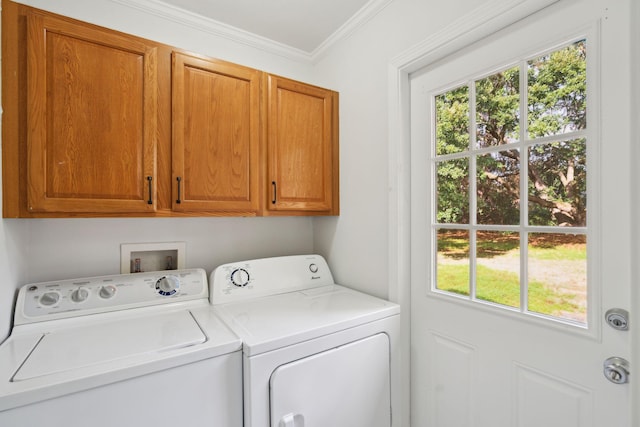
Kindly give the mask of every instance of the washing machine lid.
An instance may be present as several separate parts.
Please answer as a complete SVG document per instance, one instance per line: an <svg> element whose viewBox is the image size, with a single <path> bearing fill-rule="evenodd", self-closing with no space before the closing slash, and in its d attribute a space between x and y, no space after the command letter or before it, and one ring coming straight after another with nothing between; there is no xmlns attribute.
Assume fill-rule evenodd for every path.
<svg viewBox="0 0 640 427"><path fill-rule="evenodd" d="M397 304L337 285L330 285L307 290L282 294L239 302L217 305L216 308L243 341L243 348L246 355L250 356L273 350L399 314L400 309Z"/></svg>
<svg viewBox="0 0 640 427"><path fill-rule="evenodd" d="M169 313L164 313L134 318L115 319L108 321L54 330L43 334L13 377L11 381L21 381L92 366L117 361L144 354L156 354L171 350L204 343L207 338L188 309Z"/></svg>

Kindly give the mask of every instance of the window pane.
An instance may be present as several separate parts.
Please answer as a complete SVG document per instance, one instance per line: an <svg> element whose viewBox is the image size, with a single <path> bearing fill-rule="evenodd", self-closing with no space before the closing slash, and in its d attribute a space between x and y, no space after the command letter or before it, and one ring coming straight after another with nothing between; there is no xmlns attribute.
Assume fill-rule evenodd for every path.
<svg viewBox="0 0 640 427"><path fill-rule="evenodd" d="M440 155L456 153L468 150L470 142L469 127L469 90L467 86L464 86L435 97L436 107L436 154Z"/></svg>
<svg viewBox="0 0 640 427"><path fill-rule="evenodd" d="M483 300L512 307L520 307L520 250L519 233L511 232L478 231L477 236L476 283L476 298Z"/></svg>
<svg viewBox="0 0 640 427"><path fill-rule="evenodd" d="M538 57L518 59L519 65L482 78L472 77L462 86L434 97L436 134L433 142L435 186L434 199L436 222L436 265L433 269L435 289L451 295L464 295L476 302L486 302L526 314L540 314L553 319L585 324L587 315L587 271L586 236L587 218L586 85L586 41L582 40Z"/></svg>
<svg viewBox="0 0 640 427"><path fill-rule="evenodd" d="M437 223L448 223L469 224L469 161L465 158L439 162L436 164L437 196Z"/></svg>
<svg viewBox="0 0 640 427"><path fill-rule="evenodd" d="M583 138L577 140L556 142L534 145L529 150L529 183L528 187L529 217L529 225L554 226L586 226L587 207L586 192L587 179L586 174L586 142Z"/></svg>
<svg viewBox="0 0 640 427"><path fill-rule="evenodd" d="M478 148L502 145L519 139L519 67L515 67L476 81L476 120L477 130L476 135Z"/></svg>
<svg viewBox="0 0 640 427"><path fill-rule="evenodd" d="M560 318L586 323L587 303L587 258L586 235L579 235L543 233L533 233L529 235L528 249L529 253L528 266L528 310Z"/></svg>
<svg viewBox="0 0 640 427"><path fill-rule="evenodd" d="M440 290L451 292L464 295L469 295L469 232L464 230L451 230L439 229L437 232L437 252L436 275L436 288Z"/></svg>
<svg viewBox="0 0 640 427"><path fill-rule="evenodd" d="M530 138L561 134L586 128L586 42L584 40L528 62L528 132Z"/></svg>
<svg viewBox="0 0 640 427"><path fill-rule="evenodd" d="M519 206L520 194L519 153L516 149L490 153L477 157L477 224L516 225L520 223L520 211Z"/></svg>

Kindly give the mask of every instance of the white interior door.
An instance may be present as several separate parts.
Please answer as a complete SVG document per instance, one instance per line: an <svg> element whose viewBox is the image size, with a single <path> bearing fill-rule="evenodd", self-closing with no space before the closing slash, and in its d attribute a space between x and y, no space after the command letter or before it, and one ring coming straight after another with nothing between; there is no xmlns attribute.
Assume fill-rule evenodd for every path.
<svg viewBox="0 0 640 427"><path fill-rule="evenodd" d="M411 75L411 424L416 427L600 427L605 426L630 427L630 384L615 384L603 375L603 361L613 356L630 360L630 332L613 328L604 321L606 311L612 308L631 310L630 291L630 161L630 123L629 2L606 0L561 2ZM531 116L552 116L564 107L545 112L527 102L537 96L522 89L541 82L532 64L579 41L586 45L586 125L573 123L554 135L535 138ZM588 200L587 219L563 222L557 209L545 221L540 198L550 201L544 178L539 180L550 152L586 144L586 186L577 197ZM521 106L513 113L519 121L504 138L513 157L493 145L481 108L482 88L496 75L503 77L515 68L520 70L519 89L514 92ZM437 127L446 122L438 108L459 108L461 103L438 104L438 99L460 87L467 88L469 126L468 149L448 151L434 147L439 136ZM445 182L457 184L461 189L459 206L444 205ZM578 170L571 153L563 160L566 173L557 175L559 180L571 181ZM515 299L491 291L516 278ZM469 282L466 290L452 287L461 267ZM505 205L495 201L510 191L521 194ZM467 202L469 217L455 217L455 210ZM573 251L585 241L586 260ZM581 284L566 285L574 275L583 277ZM514 210L510 219L491 220L493 214L506 219L506 210ZM495 165L491 172L483 169L488 161ZM511 167L515 175L498 175ZM455 174L465 171L467 178Z"/></svg>

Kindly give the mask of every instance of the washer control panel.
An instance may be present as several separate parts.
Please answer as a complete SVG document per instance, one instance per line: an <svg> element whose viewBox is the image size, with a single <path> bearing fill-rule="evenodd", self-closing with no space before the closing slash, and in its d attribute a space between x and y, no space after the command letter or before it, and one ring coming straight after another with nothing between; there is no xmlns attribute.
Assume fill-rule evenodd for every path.
<svg viewBox="0 0 640 427"><path fill-rule="evenodd" d="M187 269L104 276L35 283L26 285L20 289L18 297L15 324L21 324L39 321L133 308L187 300L208 298L208 285L206 273L203 269Z"/></svg>
<svg viewBox="0 0 640 427"><path fill-rule="evenodd" d="M257 297L272 295L334 284L332 275L324 258L319 255L298 255L290 256L258 259L225 264L218 267L212 272L209 282L211 303L217 304Z"/></svg>

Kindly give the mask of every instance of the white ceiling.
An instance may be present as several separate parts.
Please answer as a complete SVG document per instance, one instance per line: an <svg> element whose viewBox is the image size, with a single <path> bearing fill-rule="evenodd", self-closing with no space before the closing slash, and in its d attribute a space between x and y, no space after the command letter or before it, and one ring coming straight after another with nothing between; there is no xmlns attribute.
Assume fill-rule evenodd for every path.
<svg viewBox="0 0 640 427"><path fill-rule="evenodd" d="M172 7L233 27L300 51L310 54L315 52L338 32L344 32L345 28L356 25L355 21L361 21L375 14L371 9L379 10L388 4L389 0L384 1L378 0L162 0L162 2Z"/></svg>

